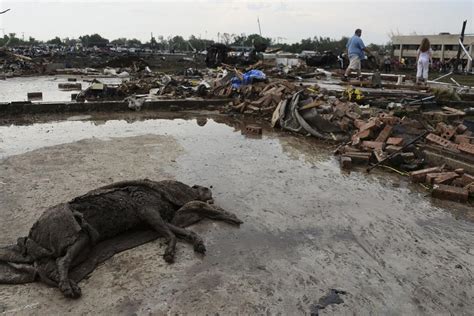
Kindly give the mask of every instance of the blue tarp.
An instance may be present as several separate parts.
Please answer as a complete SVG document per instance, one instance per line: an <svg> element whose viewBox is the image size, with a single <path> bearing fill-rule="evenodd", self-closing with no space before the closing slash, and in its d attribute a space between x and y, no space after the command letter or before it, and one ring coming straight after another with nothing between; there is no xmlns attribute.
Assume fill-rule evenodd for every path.
<svg viewBox="0 0 474 316"><path fill-rule="evenodd" d="M262 80L266 80L266 74L259 70L251 70L243 74L243 77L242 81L241 79L237 77L233 77L231 80L232 86L234 88L239 88L243 85L247 85L251 84L255 80L253 79Z"/></svg>

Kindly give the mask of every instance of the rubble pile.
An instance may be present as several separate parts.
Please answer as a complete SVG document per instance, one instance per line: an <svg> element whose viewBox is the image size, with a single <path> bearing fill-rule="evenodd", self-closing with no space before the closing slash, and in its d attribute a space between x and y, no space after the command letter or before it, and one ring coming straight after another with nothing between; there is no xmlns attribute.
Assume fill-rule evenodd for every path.
<svg viewBox="0 0 474 316"><path fill-rule="evenodd" d="M416 120L405 117L401 118L393 115L393 112L381 112L364 120L356 118L353 122L355 128L350 141L339 147L336 151L340 158L341 167L349 170L354 164L365 165L373 164L368 171L379 165L389 166L395 170L407 171L413 182L422 183L430 189L434 197L463 202L467 202L470 196L474 196L474 176L468 173L462 168L455 169L442 166L426 167L425 154L424 148L433 149L446 154L450 153L463 156L468 160L474 161L474 139L472 131L458 120L465 115L462 111L448 107L444 107L438 111L423 113L422 120ZM439 122L440 119L447 119L458 123L453 126L444 122ZM438 121L435 129L429 124ZM416 144L419 140L423 144Z"/></svg>
<svg viewBox="0 0 474 316"><path fill-rule="evenodd" d="M416 183L423 183L430 186L432 189L432 196L437 198L461 202L467 202L470 196L474 198L474 175L468 174L462 168L451 170L442 166L427 168L412 172L409 174L412 181Z"/></svg>
<svg viewBox="0 0 474 316"><path fill-rule="evenodd" d="M234 102L233 110L243 113L250 114L271 115L277 107L280 102L297 91L298 87L291 83L286 81L274 81L276 82L267 83L261 82L251 85L245 85L233 92L239 96Z"/></svg>
<svg viewBox="0 0 474 316"><path fill-rule="evenodd" d="M43 65L33 62L31 58L13 53L6 50L0 49L0 74L5 77L11 77L25 75L29 75L44 72L44 68Z"/></svg>
<svg viewBox="0 0 474 316"><path fill-rule="evenodd" d="M409 144L420 135L425 134L425 126L418 121L406 117L400 118L395 116L393 112L381 112L364 120L362 116L353 120L354 128L350 142L339 148L337 153L341 155L341 163L344 168L351 168L352 164L363 164L367 165L371 162L379 163L386 162L403 170L413 170L418 169L423 162L423 160L416 148ZM371 114L365 112L365 117Z"/></svg>

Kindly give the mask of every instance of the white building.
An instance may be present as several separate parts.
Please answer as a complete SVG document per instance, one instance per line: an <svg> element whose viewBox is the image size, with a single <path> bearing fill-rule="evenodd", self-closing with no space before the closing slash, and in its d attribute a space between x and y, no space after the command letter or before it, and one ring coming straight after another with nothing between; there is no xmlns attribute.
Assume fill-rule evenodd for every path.
<svg viewBox="0 0 474 316"><path fill-rule="evenodd" d="M392 40L394 51L394 55L400 59L405 58L416 58L419 46L423 38L428 38L431 44L431 47L433 51L433 59L438 59L441 61L446 61L452 58L456 58L459 46L460 34L454 34L442 33L438 35L411 35L393 36ZM464 46L468 52L469 56L462 49L461 58L468 61L468 69L471 69L472 65L472 58L474 51L474 35L465 35L463 42Z"/></svg>

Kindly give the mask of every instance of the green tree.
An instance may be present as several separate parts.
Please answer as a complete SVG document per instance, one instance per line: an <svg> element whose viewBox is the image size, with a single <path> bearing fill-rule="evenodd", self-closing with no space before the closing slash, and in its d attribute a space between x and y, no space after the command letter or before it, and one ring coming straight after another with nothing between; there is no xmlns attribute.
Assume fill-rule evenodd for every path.
<svg viewBox="0 0 474 316"><path fill-rule="evenodd" d="M136 47L138 48L142 46L143 45L141 41L137 39L131 39L127 40L127 46L132 47Z"/></svg>
<svg viewBox="0 0 474 316"><path fill-rule="evenodd" d="M63 43L59 37L57 35L56 37L52 39L47 41L47 44L57 45L59 46L63 44Z"/></svg>
<svg viewBox="0 0 474 316"><path fill-rule="evenodd" d="M119 38L112 40L110 43L114 45L120 46L124 46L127 45L127 39L125 38Z"/></svg>
<svg viewBox="0 0 474 316"><path fill-rule="evenodd" d="M79 37L79 39L85 47L91 47L95 46L100 47L104 47L109 43L109 39L104 38L98 34L93 34L91 35L86 35Z"/></svg>

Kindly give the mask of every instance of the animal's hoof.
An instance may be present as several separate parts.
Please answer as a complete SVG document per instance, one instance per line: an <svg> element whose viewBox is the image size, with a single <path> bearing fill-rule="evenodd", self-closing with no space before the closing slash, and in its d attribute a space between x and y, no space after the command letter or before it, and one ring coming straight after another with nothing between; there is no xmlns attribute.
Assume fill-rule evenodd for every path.
<svg viewBox="0 0 474 316"><path fill-rule="evenodd" d="M59 284L59 288L65 297L72 298L77 298L81 297L82 293L80 288L75 282L71 280L66 280L68 281L62 282Z"/></svg>
<svg viewBox="0 0 474 316"><path fill-rule="evenodd" d="M166 262L169 263L173 263L174 261L174 255L170 253L165 253L163 257Z"/></svg>
<svg viewBox="0 0 474 316"><path fill-rule="evenodd" d="M206 250L206 248L204 244L203 243L199 243L194 245L194 251L201 254L205 254Z"/></svg>

